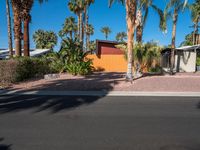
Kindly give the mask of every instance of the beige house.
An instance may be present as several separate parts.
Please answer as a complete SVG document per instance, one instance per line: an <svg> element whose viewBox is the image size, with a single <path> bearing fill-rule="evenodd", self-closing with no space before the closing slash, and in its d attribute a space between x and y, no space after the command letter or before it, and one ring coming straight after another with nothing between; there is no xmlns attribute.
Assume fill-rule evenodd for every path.
<svg viewBox="0 0 200 150"><path fill-rule="evenodd" d="M177 72L195 72L197 71L196 67L197 69L196 63L197 57L200 57L200 45L196 45L192 46L185 46L177 48L176 47L175 54L175 64L174 71ZM167 48L168 49L164 49L161 54L162 54L161 63L162 67L164 71L169 72L170 68L170 57L171 49Z"/></svg>

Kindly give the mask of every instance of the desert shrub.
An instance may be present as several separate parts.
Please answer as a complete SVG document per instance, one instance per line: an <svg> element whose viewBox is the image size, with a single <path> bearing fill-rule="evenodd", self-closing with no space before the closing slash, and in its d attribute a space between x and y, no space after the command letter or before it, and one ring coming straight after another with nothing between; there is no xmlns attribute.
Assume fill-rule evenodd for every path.
<svg viewBox="0 0 200 150"><path fill-rule="evenodd" d="M23 81L23 80L35 77L40 77L47 73L51 72L51 71L48 64L47 60L43 58L34 58L24 57L20 57L22 58L17 58L18 64L16 70L17 74L16 72L16 78L15 76L16 81Z"/></svg>
<svg viewBox="0 0 200 150"><path fill-rule="evenodd" d="M17 71L16 70L16 69L18 65L18 61L14 60L1 60L0 63L0 86L6 86L14 82L17 79L15 79Z"/></svg>
<svg viewBox="0 0 200 150"><path fill-rule="evenodd" d="M0 84L3 85L7 85L11 83L17 82L32 78L36 77L40 77L47 73L51 73L51 69L47 60L43 58L38 58L20 57L22 58L18 58L7 60L1 60L0 63Z"/></svg>

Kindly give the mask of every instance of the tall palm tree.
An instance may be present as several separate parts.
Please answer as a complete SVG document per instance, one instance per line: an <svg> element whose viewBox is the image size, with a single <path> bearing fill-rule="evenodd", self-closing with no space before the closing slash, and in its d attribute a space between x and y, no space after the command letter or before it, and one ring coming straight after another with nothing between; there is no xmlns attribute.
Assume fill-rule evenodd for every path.
<svg viewBox="0 0 200 150"><path fill-rule="evenodd" d="M176 32L178 17L179 13L184 10L187 5L187 0L170 0L166 6L165 11L165 19L167 19L167 16L171 16L172 13L173 15L172 14L173 18L172 16L173 23L172 36L171 47L171 51L170 68L170 73L173 74L173 71L175 59L175 46Z"/></svg>
<svg viewBox="0 0 200 150"><path fill-rule="evenodd" d="M11 0L13 13L14 17L14 32L15 48L15 55L17 56L21 56L21 47L22 33L21 20L22 4L21 0Z"/></svg>
<svg viewBox="0 0 200 150"><path fill-rule="evenodd" d="M110 28L106 26L101 28L101 32L105 35L106 41L108 39L108 35L112 32Z"/></svg>
<svg viewBox="0 0 200 150"><path fill-rule="evenodd" d="M83 18L84 2L83 0L69 0L68 5L69 10L76 14L78 18L78 31L79 39L82 43L83 40L83 36L82 35L83 31L82 30Z"/></svg>
<svg viewBox="0 0 200 150"><path fill-rule="evenodd" d="M189 6L191 7L189 7L191 11L191 17L194 24L193 40L193 45L197 44L196 43L196 37L195 37L198 32L198 24L200 21L200 0L196 0L192 5Z"/></svg>
<svg viewBox="0 0 200 150"><path fill-rule="evenodd" d="M87 24L86 33L86 40L87 38L86 44L86 48L88 48L88 47L90 43L90 36L94 34L94 28L90 23L88 26ZM86 49L86 50L87 50L88 49Z"/></svg>
<svg viewBox="0 0 200 150"><path fill-rule="evenodd" d="M141 15L138 16L140 17L139 20L141 20L137 26L136 31L136 39L138 43L141 43L142 42L143 32L147 19L149 13L149 9L150 7L154 9L156 11L160 18L160 27L161 31L163 29L162 27L162 23L164 20L163 15L163 11L157 7L157 6L153 4L153 0L139 0L138 3L138 8L137 12L141 14Z"/></svg>
<svg viewBox="0 0 200 150"><path fill-rule="evenodd" d="M24 10L20 13L22 13L23 24L24 30L23 38L24 42L24 56L30 56L30 47L29 32L29 25L31 18L30 12L34 2L34 0L23 0L22 4L22 8Z"/></svg>
<svg viewBox="0 0 200 150"><path fill-rule="evenodd" d="M84 7L84 19L83 32L84 30L83 37L84 40L84 34L86 34L86 50L87 48L89 39L88 41L87 37L88 39L87 33L87 29L89 29L88 26L89 22L88 24L89 20L89 13L88 13L90 5L94 3L96 1L94 0L85 0ZM85 27L85 31L84 29Z"/></svg>
<svg viewBox="0 0 200 150"><path fill-rule="evenodd" d="M123 5L125 2L126 11L126 15L127 31L128 39L127 44L128 54L127 52L128 60L127 73L126 78L132 81L133 77L132 67L133 65L133 57L132 52L134 44L134 37L136 18L137 1L138 0L118 0L119 3L120 1ZM109 5L111 6L115 0L109 0Z"/></svg>
<svg viewBox="0 0 200 150"><path fill-rule="evenodd" d="M76 30L77 32L77 27L76 23L75 18L71 16L71 17L66 18L65 22L63 26L63 28L59 33L61 37L62 37L69 34L69 35L72 40L73 36L73 32L75 36Z"/></svg>
<svg viewBox="0 0 200 150"><path fill-rule="evenodd" d="M9 56L12 57L13 55L13 49L12 38L11 23L10 7L10 1L8 0L6 0L6 9L7 21L8 35L8 42L9 52Z"/></svg>
<svg viewBox="0 0 200 150"><path fill-rule="evenodd" d="M22 10L21 14L23 22L24 32L23 36L24 44L24 56L30 56L30 46L29 31L29 25L31 20L31 16L30 14L34 1L35 0L23 0L22 3ZM44 1L48 1L46 0L38 0L40 4L41 3Z"/></svg>
<svg viewBox="0 0 200 150"><path fill-rule="evenodd" d="M117 32L116 39L119 43L120 42L125 42L123 41L127 38L127 34L124 32L119 32L118 34Z"/></svg>

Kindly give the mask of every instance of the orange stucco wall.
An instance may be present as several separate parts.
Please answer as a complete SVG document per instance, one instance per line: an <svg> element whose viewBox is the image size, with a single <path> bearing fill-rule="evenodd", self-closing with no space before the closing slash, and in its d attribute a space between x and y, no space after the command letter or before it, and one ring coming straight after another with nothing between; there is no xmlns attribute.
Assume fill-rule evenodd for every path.
<svg viewBox="0 0 200 150"><path fill-rule="evenodd" d="M127 70L127 62L124 57L124 55L101 55L100 58L95 55L88 55L87 58L89 58L93 60L93 67L96 68L94 69L98 71L113 72L126 72Z"/></svg>

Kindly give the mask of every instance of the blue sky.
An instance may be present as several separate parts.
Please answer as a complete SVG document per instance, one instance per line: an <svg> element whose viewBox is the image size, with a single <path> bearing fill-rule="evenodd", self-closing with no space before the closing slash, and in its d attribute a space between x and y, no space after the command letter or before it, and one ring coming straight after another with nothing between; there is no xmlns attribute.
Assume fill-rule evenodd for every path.
<svg viewBox="0 0 200 150"><path fill-rule="evenodd" d="M34 43L32 39L32 35L37 29L51 30L57 33L61 29L66 17L72 16L77 17L68 10L67 6L68 0L49 0L48 2L41 5L35 2L31 13L32 15L32 21L30 25L30 29L31 47L33 48L35 47ZM100 31L101 27L105 26L109 26L112 31L111 35L109 36L109 40L115 40L115 36L117 32L126 31L125 7L121 5L116 3L110 8L108 8L108 0L95 0L95 4L91 5L89 12L89 17L90 15L89 22L94 25L95 30L95 34L91 38L92 40L99 39L104 39L103 35ZM158 41L162 45L166 45L170 44L171 40L172 21L170 19L168 22L168 33L164 34L160 31L159 26L159 17L153 9L150 9L149 15L147 21L144 32L144 36L143 40L146 42L152 40ZM188 27L192 24L190 17L190 12L187 10L179 15L177 29L177 34L176 45L178 46L184 39L185 35L191 32L192 29ZM0 48L7 48L7 35L6 16L5 1L2 1L0 7ZM164 8L167 0L154 0L154 4L161 8ZM60 39L56 48L57 50L60 45ZM194 0L189 0L190 4Z"/></svg>

